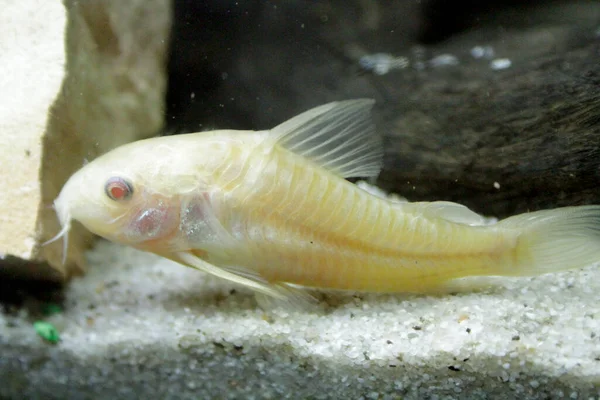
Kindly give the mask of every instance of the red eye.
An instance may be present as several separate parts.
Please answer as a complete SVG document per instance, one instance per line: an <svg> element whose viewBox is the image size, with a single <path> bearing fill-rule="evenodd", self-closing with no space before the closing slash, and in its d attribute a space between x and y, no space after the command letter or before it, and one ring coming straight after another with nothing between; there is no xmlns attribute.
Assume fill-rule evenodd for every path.
<svg viewBox="0 0 600 400"><path fill-rule="evenodd" d="M111 177L107 182L105 186L105 191L108 197L116 201L125 200L129 198L133 193L133 188L131 184L124 179L119 177Z"/></svg>

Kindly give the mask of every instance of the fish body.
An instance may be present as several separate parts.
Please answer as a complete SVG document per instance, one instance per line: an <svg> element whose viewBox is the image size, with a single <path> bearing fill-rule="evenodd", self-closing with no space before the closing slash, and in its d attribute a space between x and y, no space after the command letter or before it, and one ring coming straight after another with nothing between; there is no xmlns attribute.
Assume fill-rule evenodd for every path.
<svg viewBox="0 0 600 400"><path fill-rule="evenodd" d="M377 292L435 292L458 278L473 276L508 276L531 275L583 266L600 260L600 206L572 207L519 215L489 226L479 215L456 203L442 202L400 203L372 195L344 178L377 176L381 167L383 153L381 139L375 132L369 113L374 101L361 99L327 104L308 111L268 131L214 131L149 139L120 147L92 161L71 177L54 204L63 228L61 236L67 235L71 220L78 220L91 231L110 240L139 248L238 283L274 298L301 300L297 287Z"/></svg>
<svg viewBox="0 0 600 400"><path fill-rule="evenodd" d="M187 237L189 247L206 251L208 261L218 265L239 265L250 269L271 282L288 282L300 285L324 288L384 292L424 290L450 278L468 274L485 274L491 271L490 264L510 255L510 248L514 246L515 236L496 230L475 228L425 216L412 204L405 205L374 196L360 189L355 185L280 148L266 149L259 144L255 149L239 148L232 151L238 154L247 153L224 168L216 168L213 177L216 189L209 193L203 209L211 209L215 227L202 231L194 228L199 218L191 217ZM206 236L215 237L215 248L206 247Z"/></svg>

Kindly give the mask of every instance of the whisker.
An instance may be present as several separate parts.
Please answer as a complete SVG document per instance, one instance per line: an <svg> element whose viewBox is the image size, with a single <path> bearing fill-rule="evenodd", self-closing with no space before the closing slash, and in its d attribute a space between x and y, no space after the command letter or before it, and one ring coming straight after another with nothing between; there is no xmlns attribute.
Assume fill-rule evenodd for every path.
<svg viewBox="0 0 600 400"><path fill-rule="evenodd" d="M42 243L41 246L45 246L54 242L58 240L68 233L70 229L70 224L65 224L59 232L59 233L50 239Z"/></svg>
<svg viewBox="0 0 600 400"><path fill-rule="evenodd" d="M69 222L67 225L69 228L66 232L63 241L63 250L62 261L62 265L65 265L67 257L68 251L68 233L70 229L70 224Z"/></svg>
<svg viewBox="0 0 600 400"><path fill-rule="evenodd" d="M45 246L54 242L63 237L63 245L62 264L64 265L66 262L68 246L68 234L70 230L70 218L66 218L67 221L62 227L58 234L41 244L41 246Z"/></svg>

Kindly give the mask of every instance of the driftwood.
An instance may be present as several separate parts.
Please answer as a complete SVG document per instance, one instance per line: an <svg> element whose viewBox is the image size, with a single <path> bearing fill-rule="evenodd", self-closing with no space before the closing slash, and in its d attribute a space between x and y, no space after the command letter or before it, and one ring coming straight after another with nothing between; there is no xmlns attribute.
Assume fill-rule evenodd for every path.
<svg viewBox="0 0 600 400"><path fill-rule="evenodd" d="M597 29L600 4L592 2L549 2L524 9L501 8L503 1L476 11L481 14L472 20L486 22L459 32L447 23L438 34L430 32L443 21L462 16L431 13L444 2L430 1L421 9L417 2L327 1L322 2L248 3L242 7L216 1L216 5L176 2L167 117L172 132L219 128L266 129L310 107L334 100L370 96L377 100L376 117L379 128L386 138L386 164L377 184L413 200L449 200L462 203L481 213L501 217L523 211L569 205L600 202L600 40ZM406 63L380 76L364 68L361 57L384 52ZM424 46L417 43L421 38L447 39ZM468 2L463 2L459 12L469 15Z"/></svg>

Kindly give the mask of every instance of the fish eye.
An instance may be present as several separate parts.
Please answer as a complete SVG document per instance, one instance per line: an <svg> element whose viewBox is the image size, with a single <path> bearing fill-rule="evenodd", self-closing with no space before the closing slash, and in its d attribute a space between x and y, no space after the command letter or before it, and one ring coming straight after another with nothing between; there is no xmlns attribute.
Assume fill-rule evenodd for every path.
<svg viewBox="0 0 600 400"><path fill-rule="evenodd" d="M121 201L130 198L133 193L133 186L126 180L120 177L112 177L106 182L105 187L105 192L110 199L117 201Z"/></svg>

